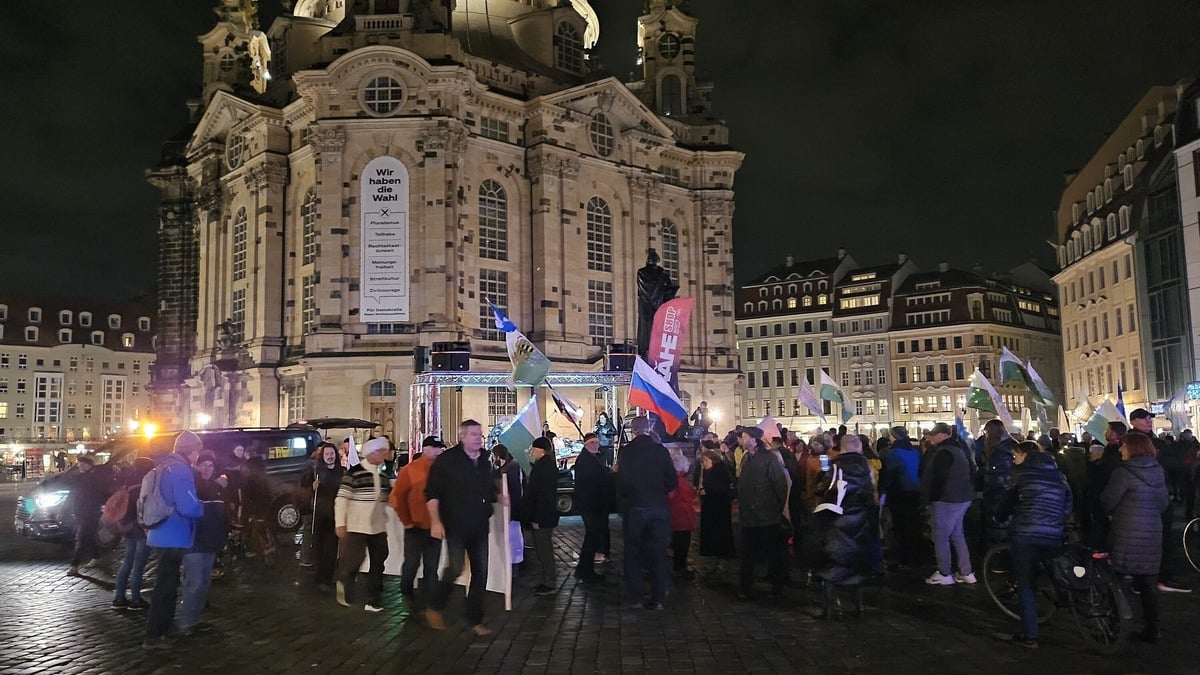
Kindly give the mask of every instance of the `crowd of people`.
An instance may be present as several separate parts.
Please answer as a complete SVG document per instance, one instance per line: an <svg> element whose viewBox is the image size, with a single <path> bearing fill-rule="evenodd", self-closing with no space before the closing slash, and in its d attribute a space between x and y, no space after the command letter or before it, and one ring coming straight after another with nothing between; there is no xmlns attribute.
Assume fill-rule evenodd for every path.
<svg viewBox="0 0 1200 675"><path fill-rule="evenodd" d="M624 537L623 596L628 609L663 609L674 584L711 580L736 566L738 598L753 601L765 580L775 597L792 582L821 589L822 616L834 617L841 591L854 592L854 612L864 612L862 587L892 571L928 569L931 587L978 583L973 563L998 542L1008 542L1023 617L1013 644L1037 647L1035 578L1039 560L1061 550L1071 531L1091 546L1111 551L1112 568L1129 579L1141 598L1144 640L1159 640L1158 593L1187 591L1173 575L1172 501L1193 515L1195 482L1191 477L1200 447L1189 430L1174 439L1153 434L1151 413L1139 408L1130 415L1130 426L1112 421L1103 440L1057 432L1027 439L991 419L976 440L941 422L914 439L902 425L874 440L841 427L804 438L785 428L737 427L722 438L706 429L710 422L700 409L692 420L704 424L692 443L662 443L649 418L633 417L628 439L606 419L583 439L583 451L574 463L574 506L585 528L573 574L584 585L602 584L611 552L610 513L618 512ZM533 595L550 596L559 592L554 550L560 470L552 441L544 435L533 442L527 471L502 444L485 449L482 425L466 419L452 448L430 435L409 463L399 467L386 436L368 439L352 466L333 443L321 443L302 482L312 493L312 561L315 583L344 606L382 612L389 508L405 527L400 589L411 609L436 631L446 629L445 610L465 565L471 570L464 606L467 623L477 637L491 634L483 616L490 522L497 501L509 500L515 575L535 580ZM195 434L183 433L160 465L140 459L120 479L126 508L113 508L89 479L90 458L83 457L75 491L80 532L68 574L96 555L94 534L103 523L124 536L126 555L117 576L113 609L148 610L145 649L165 649L169 632L185 635L208 628L200 616L232 524L262 516L263 460L240 453L232 470L215 477L215 459ZM165 522L146 529L139 519L140 491L152 484L171 507ZM142 574L151 549L158 556L158 577L149 603L141 597ZM525 541L534 555L523 562Z"/></svg>

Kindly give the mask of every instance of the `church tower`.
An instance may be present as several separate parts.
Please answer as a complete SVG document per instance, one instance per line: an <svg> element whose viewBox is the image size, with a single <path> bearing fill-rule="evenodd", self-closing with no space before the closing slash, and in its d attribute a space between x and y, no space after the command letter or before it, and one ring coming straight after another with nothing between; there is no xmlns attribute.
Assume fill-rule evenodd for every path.
<svg viewBox="0 0 1200 675"><path fill-rule="evenodd" d="M638 19L639 62L642 68L641 81L631 83L630 87L648 107L664 117L695 123L707 120L711 115L711 83L699 83L696 78L695 57L697 19L685 13L686 3L675 0L648 0L647 13Z"/></svg>

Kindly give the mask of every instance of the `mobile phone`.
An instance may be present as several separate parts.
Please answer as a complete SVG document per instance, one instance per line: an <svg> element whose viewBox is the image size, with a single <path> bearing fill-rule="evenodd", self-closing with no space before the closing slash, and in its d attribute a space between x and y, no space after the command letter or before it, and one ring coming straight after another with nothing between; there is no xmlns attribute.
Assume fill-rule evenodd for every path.
<svg viewBox="0 0 1200 675"><path fill-rule="evenodd" d="M822 472L828 472L830 469L830 459L827 454L819 455L819 459Z"/></svg>

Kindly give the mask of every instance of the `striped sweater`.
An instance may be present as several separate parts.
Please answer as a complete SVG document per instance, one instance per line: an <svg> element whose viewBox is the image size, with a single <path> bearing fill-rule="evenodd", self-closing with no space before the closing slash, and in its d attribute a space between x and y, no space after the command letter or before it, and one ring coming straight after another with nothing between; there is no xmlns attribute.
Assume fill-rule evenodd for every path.
<svg viewBox="0 0 1200 675"><path fill-rule="evenodd" d="M349 532L368 534L386 533L391 483L389 479L381 474L379 466L370 464L365 458L361 463L350 468L344 475L334 503L335 526L345 526Z"/></svg>

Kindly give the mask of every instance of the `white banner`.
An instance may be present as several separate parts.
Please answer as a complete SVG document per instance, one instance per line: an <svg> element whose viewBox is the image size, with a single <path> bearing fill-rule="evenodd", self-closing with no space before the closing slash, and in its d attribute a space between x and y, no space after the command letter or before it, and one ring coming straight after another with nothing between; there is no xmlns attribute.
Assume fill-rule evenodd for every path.
<svg viewBox="0 0 1200 675"><path fill-rule="evenodd" d="M367 164L360 178L361 241L360 318L365 323L409 322L409 286L408 216L410 183L407 169L401 161L392 156L377 157Z"/></svg>

